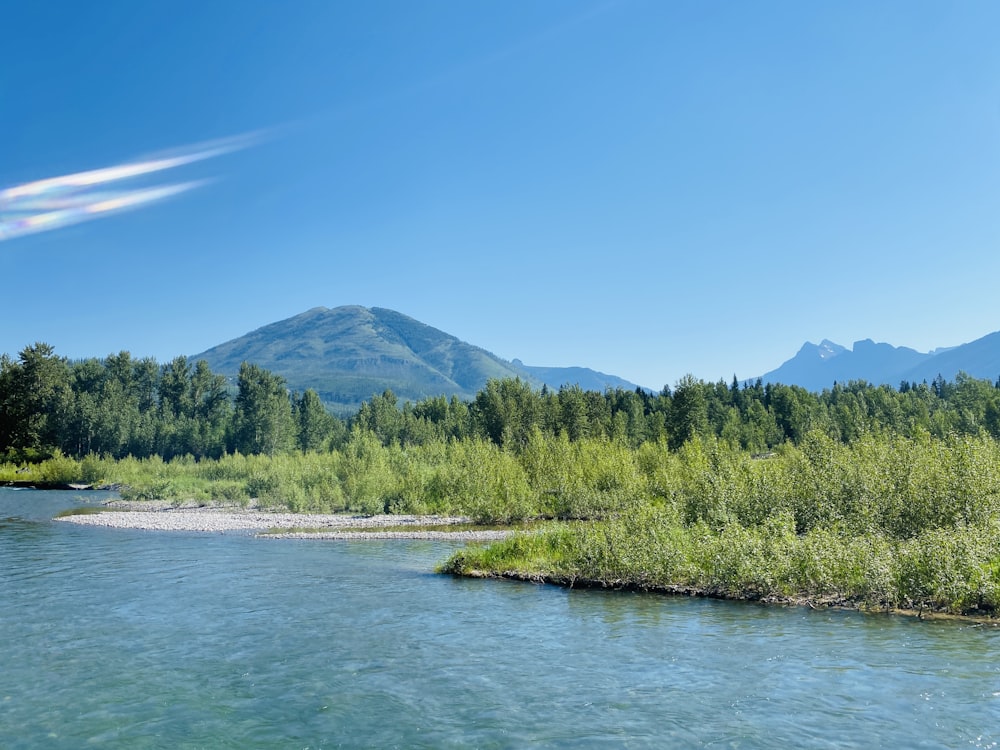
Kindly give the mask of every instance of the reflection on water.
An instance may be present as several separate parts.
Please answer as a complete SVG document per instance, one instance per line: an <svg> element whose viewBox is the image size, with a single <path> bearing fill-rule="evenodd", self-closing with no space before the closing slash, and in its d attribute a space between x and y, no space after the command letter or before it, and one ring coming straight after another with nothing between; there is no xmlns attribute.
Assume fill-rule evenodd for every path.
<svg viewBox="0 0 1000 750"><path fill-rule="evenodd" d="M75 501L64 493L14 493L0 489L0 518L28 519L0 522L0 624L9 644L0 673L0 747L428 747L778 747L988 747L1000 738L1000 630L968 624L625 593L574 591L510 582L457 579L429 573L454 545L427 541L258 541L249 536L124 531L50 523L44 520Z"/></svg>

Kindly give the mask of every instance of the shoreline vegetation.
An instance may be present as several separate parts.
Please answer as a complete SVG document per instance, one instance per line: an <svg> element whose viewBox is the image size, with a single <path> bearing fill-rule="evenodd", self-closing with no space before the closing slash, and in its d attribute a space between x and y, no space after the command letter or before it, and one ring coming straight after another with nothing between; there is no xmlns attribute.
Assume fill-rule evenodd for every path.
<svg viewBox="0 0 1000 750"><path fill-rule="evenodd" d="M532 536L517 535L485 547L470 547L457 551L439 567L439 572L472 577L506 579L581 588L636 591L786 605L909 614L921 617L956 616L998 624L996 602L996 567L1000 554L1000 528L996 523L949 532L936 531L905 540L891 540L882 535L844 535L832 530L816 530L797 536L789 519L773 521L768 528L753 530L732 526L716 532L701 526L686 528L654 514L641 512L634 516L598 524L568 524L565 528L542 531Z"/></svg>
<svg viewBox="0 0 1000 750"><path fill-rule="evenodd" d="M93 485L122 485L122 497L135 507L157 507L161 512L138 515L167 518L217 497L239 516L287 514L294 534L358 532L319 529L308 513L387 517L398 527L403 517L420 517L420 524L439 523L425 516L458 517L480 525L511 525L534 519L545 521L529 533L520 533L458 551L440 569L447 573L702 595L767 602L783 602L996 617L1000 600L1000 444L991 437L867 435L846 445L814 430L797 445L785 443L766 455L752 454L715 439L695 437L676 450L661 442L632 448L616 441L547 436L538 431L517 451L483 441L457 441L419 446L384 445L368 433L358 432L349 450L274 456L227 456L218 460L57 458L31 466L39 478L80 479L89 470ZM103 514L82 516L76 523L98 523ZM219 516L219 508L194 511L200 517ZM249 486L269 490L250 501ZM260 519L260 531L283 525ZM0 481L15 469L0 465ZM235 487L235 499L224 498Z"/></svg>
<svg viewBox="0 0 1000 750"><path fill-rule="evenodd" d="M71 364L41 343L0 360L0 484L119 488L123 500L177 505L215 503L286 513L464 517L483 526L544 522L539 528L457 552L441 568L445 572L649 590L675 591L763 601L835 602L865 608L997 617L1000 612L1000 384L959 375L954 382L901 383L898 389L853 381L816 393L778 384L705 383L689 376L661 392L609 390L602 394L571 387L536 391L520 380L490 380L471 402L436 397L400 405L391 391L372 398L346 423L324 412L316 393L289 394L281 378L251 365L241 368L234 398L225 379L181 357L164 366L123 354Z"/></svg>

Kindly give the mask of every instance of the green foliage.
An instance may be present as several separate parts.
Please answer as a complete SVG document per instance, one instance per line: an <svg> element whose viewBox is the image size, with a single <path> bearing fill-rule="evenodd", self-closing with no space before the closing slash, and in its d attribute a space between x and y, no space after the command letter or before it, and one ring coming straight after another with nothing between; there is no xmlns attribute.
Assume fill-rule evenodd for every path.
<svg viewBox="0 0 1000 750"><path fill-rule="evenodd" d="M536 429L519 455L519 460L525 471L529 482L539 496L541 514L562 519L592 519L627 510L643 503L648 489L634 452L622 443L602 439L570 441L566 432L556 437L544 435Z"/></svg>
<svg viewBox="0 0 1000 750"><path fill-rule="evenodd" d="M180 356L161 368L151 359L133 359L128 352L71 363L55 355L51 346L39 343L22 350L17 360L0 356L0 453L17 462L37 462L60 452L80 459L90 454L119 458L159 456L168 460L188 454L196 459L219 458L229 450L273 454L291 450L324 450L345 440L344 423L325 412L315 392L308 389L301 398L290 399L280 378L249 364L242 373L234 405L225 377L212 373L204 359L193 363Z"/></svg>
<svg viewBox="0 0 1000 750"><path fill-rule="evenodd" d="M0 449L24 455L30 452L46 452L56 446L61 428L66 421L72 397L68 365L65 359L56 356L52 347L40 342L21 350L16 362L5 356L0 361Z"/></svg>
<svg viewBox="0 0 1000 750"><path fill-rule="evenodd" d="M481 435L497 445L519 447L525 444L539 417L539 406L538 397L529 384L517 378L500 380L492 379L488 381L486 387L478 393L472 407L474 424L478 427Z"/></svg>
<svg viewBox="0 0 1000 750"><path fill-rule="evenodd" d="M282 378L245 361L241 366L238 382L238 394L235 401L234 430L234 447L242 453L264 453L271 455L288 449L293 442L294 428L289 397Z"/></svg>
<svg viewBox="0 0 1000 750"><path fill-rule="evenodd" d="M459 555L450 567L594 581L602 585L694 590L729 596L808 598L866 603L870 606L993 612L1000 604L1000 389L968 377L892 389L853 382L816 395L781 385L704 383L689 376L660 394L617 390L601 394L574 388L538 392L521 380L492 380L472 404L440 397L403 405L387 390L360 410L350 432L325 412L315 391L290 398L281 379L250 364L243 367L234 404L223 379L181 357L159 369L152 360L134 360L126 353L70 364L39 343L12 359L0 358L0 444L5 456L0 482L124 484L124 497L178 502L222 500L296 510L460 514L488 524L549 517L572 523Z"/></svg>
<svg viewBox="0 0 1000 750"><path fill-rule="evenodd" d="M698 593L744 599L772 599L840 604L857 603L871 607L988 614L997 612L1000 603L1000 529L995 522L988 526L933 530L909 540L893 540L877 535L852 536L833 529L815 529L806 534L796 534L791 516L778 514L759 528L730 524L716 531L703 524L684 525L668 512L647 508L633 515L595 524L568 525L556 530L519 535L483 548L471 548L458 552L441 567L446 573L510 575L582 584Z"/></svg>
<svg viewBox="0 0 1000 750"><path fill-rule="evenodd" d="M325 410L315 390L307 389L300 398L294 398L294 417L296 424L296 440L298 448L303 451L315 451L325 448L335 433L337 420Z"/></svg>
<svg viewBox="0 0 1000 750"><path fill-rule="evenodd" d="M572 527L561 526L525 534L518 534L488 546L471 546L457 552L439 568L440 572L466 575L477 572L492 571L502 574L525 574L534 578L561 574L577 556L577 538Z"/></svg>
<svg viewBox="0 0 1000 750"><path fill-rule="evenodd" d="M912 439L870 434L847 447L822 432L811 431L798 447L790 445L769 457L755 458L720 441L693 440L676 453L646 445L638 452L636 465L644 479L644 502L626 512L608 514L605 521L568 527L557 557L545 558L543 542L531 542L525 559L518 558L523 543L502 542L489 552L473 551L458 557L446 567L497 573L519 571L530 578L533 572L558 580L698 592L742 598L782 598L861 603L873 607L992 613L1000 606L1000 444L988 437L952 437L940 441L924 433ZM521 457L529 459L529 476L567 482L569 459L559 460L553 446L568 452L569 441L548 446L537 436Z"/></svg>
<svg viewBox="0 0 1000 750"><path fill-rule="evenodd" d="M477 440L453 444L453 459L458 470L452 476L453 485L451 489L459 499L459 507L477 523L507 523L523 520L532 515L536 508L533 502L534 497L523 468L513 455L496 447L493 443Z"/></svg>
<svg viewBox="0 0 1000 750"><path fill-rule="evenodd" d="M349 509L365 513L374 514L386 512L391 499L396 493L396 479L391 470L389 451L371 432L358 429L354 433L350 442L344 452L339 474Z"/></svg>

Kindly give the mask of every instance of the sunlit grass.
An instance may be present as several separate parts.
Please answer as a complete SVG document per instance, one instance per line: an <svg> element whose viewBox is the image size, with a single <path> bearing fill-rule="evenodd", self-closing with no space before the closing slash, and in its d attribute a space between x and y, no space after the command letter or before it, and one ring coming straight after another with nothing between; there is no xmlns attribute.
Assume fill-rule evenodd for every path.
<svg viewBox="0 0 1000 750"><path fill-rule="evenodd" d="M107 508L91 506L83 506L69 509L58 512L54 517L59 518L74 516L99 514L108 510Z"/></svg>

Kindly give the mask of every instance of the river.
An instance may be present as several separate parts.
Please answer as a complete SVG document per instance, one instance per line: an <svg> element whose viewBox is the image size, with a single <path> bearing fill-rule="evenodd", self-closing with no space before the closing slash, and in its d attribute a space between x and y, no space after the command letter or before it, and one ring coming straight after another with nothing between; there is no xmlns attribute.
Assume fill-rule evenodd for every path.
<svg viewBox="0 0 1000 750"><path fill-rule="evenodd" d="M728 747L749 748L996 747L1000 739L1000 629L971 623L624 593L567 590L512 582L468 580L433 574L433 567L457 546L453 542L264 540L242 533L143 532L52 523L53 513L81 502L74 493L0 489L0 631L5 639L0 667L0 748L313 748ZM103 496L89 493L82 502L97 503Z"/></svg>

